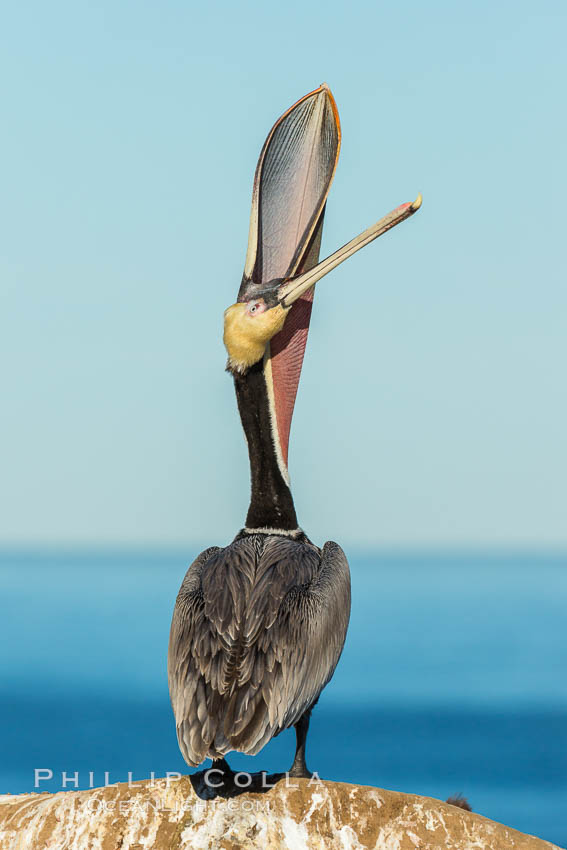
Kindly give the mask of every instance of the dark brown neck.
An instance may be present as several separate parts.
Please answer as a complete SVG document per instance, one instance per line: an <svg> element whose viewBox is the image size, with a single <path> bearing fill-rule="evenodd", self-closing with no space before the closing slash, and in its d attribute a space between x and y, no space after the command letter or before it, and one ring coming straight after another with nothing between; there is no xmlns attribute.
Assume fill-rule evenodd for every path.
<svg viewBox="0 0 567 850"><path fill-rule="evenodd" d="M238 406L248 445L251 474L251 501L246 520L246 528L271 528L281 530L296 530L298 525L291 491L283 476L278 463L272 433L268 396L262 361L256 364L244 375L234 374L234 380Z"/></svg>

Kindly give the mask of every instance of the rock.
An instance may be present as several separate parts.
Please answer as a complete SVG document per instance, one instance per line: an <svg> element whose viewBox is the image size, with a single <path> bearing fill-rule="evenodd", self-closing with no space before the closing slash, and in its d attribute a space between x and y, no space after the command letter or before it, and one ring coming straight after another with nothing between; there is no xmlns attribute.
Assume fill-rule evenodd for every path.
<svg viewBox="0 0 567 850"><path fill-rule="evenodd" d="M188 777L178 779L146 781L130 785L121 784L85 791L0 796L0 849L5 850L165 850L221 850L254 849L319 850L377 848L381 850L425 850L429 848L449 848L457 850L550 850L554 845L498 824L479 815L434 799L369 787L311 780L283 780L267 793L246 793L231 799L203 800L196 796Z"/></svg>

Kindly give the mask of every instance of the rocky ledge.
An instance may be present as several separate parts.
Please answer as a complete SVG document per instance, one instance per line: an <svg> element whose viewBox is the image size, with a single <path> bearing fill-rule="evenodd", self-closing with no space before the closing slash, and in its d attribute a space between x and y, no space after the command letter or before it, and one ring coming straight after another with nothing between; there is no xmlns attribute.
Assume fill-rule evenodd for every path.
<svg viewBox="0 0 567 850"><path fill-rule="evenodd" d="M255 849L318 850L377 848L381 850L425 850L429 848L449 848L457 850L550 850L553 845L438 800L369 787L311 780L283 780L265 793L245 793L231 799L203 799L196 795L188 777L178 779L147 781L132 784L121 784L85 791L0 796L0 849L9 850L157 850Z"/></svg>

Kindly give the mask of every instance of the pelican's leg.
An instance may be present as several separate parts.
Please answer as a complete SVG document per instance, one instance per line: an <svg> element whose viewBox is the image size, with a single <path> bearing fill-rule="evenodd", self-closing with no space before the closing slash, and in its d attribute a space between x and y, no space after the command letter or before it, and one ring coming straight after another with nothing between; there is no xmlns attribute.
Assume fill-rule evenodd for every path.
<svg viewBox="0 0 567 850"><path fill-rule="evenodd" d="M305 755L306 749L306 739L310 721L311 709L308 709L302 716L295 726L296 736L296 750L294 762L288 774L293 777L311 778L312 774L307 768Z"/></svg>

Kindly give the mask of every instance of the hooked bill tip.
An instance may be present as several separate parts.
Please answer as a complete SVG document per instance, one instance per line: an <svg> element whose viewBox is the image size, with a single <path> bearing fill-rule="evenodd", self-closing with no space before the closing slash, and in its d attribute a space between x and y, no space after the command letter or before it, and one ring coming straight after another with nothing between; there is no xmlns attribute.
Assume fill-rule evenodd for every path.
<svg viewBox="0 0 567 850"><path fill-rule="evenodd" d="M413 211L417 210L421 207L422 203L422 197L421 193L419 193L415 201L411 203L411 207Z"/></svg>

